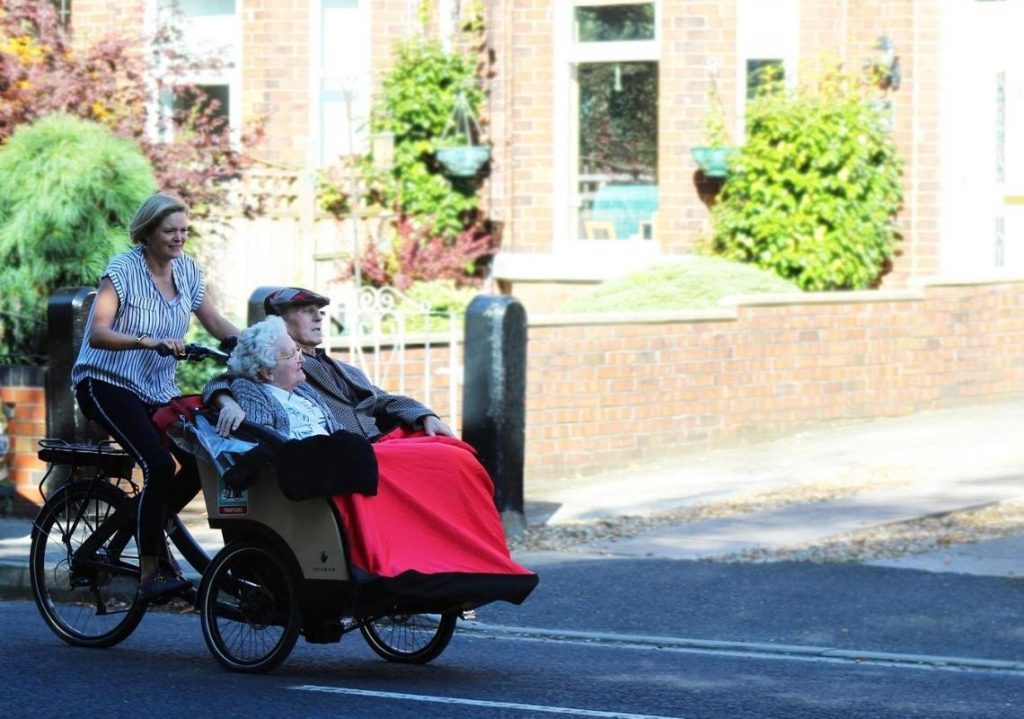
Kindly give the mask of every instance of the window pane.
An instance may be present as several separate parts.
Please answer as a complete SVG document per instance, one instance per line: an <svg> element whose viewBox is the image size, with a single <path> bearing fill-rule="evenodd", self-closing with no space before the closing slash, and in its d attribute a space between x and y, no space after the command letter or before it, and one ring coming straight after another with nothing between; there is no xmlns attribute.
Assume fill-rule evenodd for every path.
<svg viewBox="0 0 1024 719"><path fill-rule="evenodd" d="M320 165L327 165L338 162L340 158L365 152L367 146L371 91L371 33L369 29L369 8L367 3L356 0L322 0L319 26L322 67L319 96L319 125Z"/></svg>
<svg viewBox="0 0 1024 719"><path fill-rule="evenodd" d="M654 62L622 62L618 63L582 63L577 70L579 101L578 115L579 125L578 151L579 156L580 236L592 238L624 239L650 236L652 217L658 206L657 165L658 64Z"/></svg>
<svg viewBox="0 0 1024 719"><path fill-rule="evenodd" d="M172 107L176 117L183 117L182 113L203 111L207 108L212 108L213 117L222 120L225 124L229 122L230 100L229 85L201 85L196 87L200 92L196 92L190 89L179 91L174 94ZM216 102L216 108L212 107Z"/></svg>
<svg viewBox="0 0 1024 719"><path fill-rule="evenodd" d="M67 27L70 19L71 9L71 0L51 0L57 12L59 21L62 26Z"/></svg>
<svg viewBox="0 0 1024 719"><path fill-rule="evenodd" d="M613 5L608 6L576 7L575 12L576 42L590 42L648 40L655 39L655 11L653 3L645 4Z"/></svg>

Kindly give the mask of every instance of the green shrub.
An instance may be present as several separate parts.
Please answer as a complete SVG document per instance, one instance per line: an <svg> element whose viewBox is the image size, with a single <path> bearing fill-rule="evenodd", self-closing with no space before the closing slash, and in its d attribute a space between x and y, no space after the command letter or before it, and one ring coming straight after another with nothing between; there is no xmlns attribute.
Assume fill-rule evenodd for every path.
<svg viewBox="0 0 1024 719"><path fill-rule="evenodd" d="M110 257L129 246L127 228L138 205L157 188L153 170L137 144L118 137L101 125L63 115L54 115L20 127L0 149L0 288L0 353L6 362L32 362L41 360L46 301L55 289L65 286L96 285Z"/></svg>
<svg viewBox="0 0 1024 719"><path fill-rule="evenodd" d="M894 217L902 204L901 176L902 164L877 107L850 79L833 73L814 87L804 87L794 93L768 92L752 101L747 112L747 138L712 211L713 225L712 251L726 258L747 262L768 269L808 290L856 289L874 286L886 272L900 238Z"/></svg>
<svg viewBox="0 0 1024 719"><path fill-rule="evenodd" d="M750 294L800 292L797 286L770 273L751 266L714 257L690 256L675 262L666 262L602 284L592 291L569 300L558 310L563 313L583 313L684 310L712 308L724 297L739 294Z"/></svg>

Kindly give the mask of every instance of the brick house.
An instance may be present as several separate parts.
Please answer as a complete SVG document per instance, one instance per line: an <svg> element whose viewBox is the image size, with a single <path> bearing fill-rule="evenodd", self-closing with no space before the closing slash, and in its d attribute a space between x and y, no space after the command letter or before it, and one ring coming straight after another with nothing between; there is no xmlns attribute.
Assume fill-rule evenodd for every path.
<svg viewBox="0 0 1024 719"><path fill-rule="evenodd" d="M1024 24L1023 4L1006 0L694 0L488 0L485 5L488 39L497 59L487 118L493 154L485 201L491 217L503 223L502 248L493 270L501 287L523 301L531 318L527 389L526 479L601 471L693 446L781 433L819 422L898 414L1024 394L1024 131L1024 49L1012 34ZM735 136L740 130L752 70L770 64L795 83L805 62L836 53L850 69L881 60L883 36L900 61L901 84L887 93L893 135L905 161L902 253L880 291L740 299L733 306L697 312L586 318L544 315L575 290L661 256L687 253L708 222L707 199L716 186L699 172L689 150L699 143L709 81L714 76ZM388 65L391 40L419 30L419 0L181 0L189 42L222 46L235 67L218 77L194 78L223 100L232 124L259 113L269 117L268 137L259 154L305 188L315 169L348 152L350 133L358 152L369 140L362 131L373 86ZM243 227L230 265L243 294L262 284L290 281L320 286L304 219L291 221L300 231L286 234L287 214L312 215L309 192L274 216L262 236ZM607 121L630 123L640 148L624 167L595 162L586 152L606 140L578 120L589 97L638 87L630 113ZM79 38L97 38L112 27L151 28L165 0L74 0L70 22ZM24 435L11 464L23 494L30 491L41 398L4 393L3 402L19 405L10 433ZM432 31L448 35L473 0L433 0ZM280 245L289 256L269 256Z"/></svg>
<svg viewBox="0 0 1024 719"><path fill-rule="evenodd" d="M1024 19L1020 3L992 0L773 0L726 0L699 2L670 0L489 0L482 2L489 42L496 55L496 75L490 86L489 135L495 149L485 199L492 217L503 223L503 246L494 269L501 286L530 305L549 306L549 300L661 256L686 253L708 225L707 203L716 182L698 173L689 149L699 144L709 82L714 79L735 135L739 135L754 69L774 64L791 85L821 56L837 57L853 70L881 59L880 39L899 60L902 83L887 95L893 133L906 163L902 253L885 285L899 288L915 277L1024 269L1024 143L1014 131L1024 116L1024 54L1010 34ZM223 101L233 125L258 114L270 118L261 158L303 178L349 151L349 135L360 152L368 142L364 128L373 90L388 65L392 40L419 31L421 0L180 0L190 45L219 49L235 66L218 77L194 78ZM95 38L113 27L151 28L174 0L74 0L70 23L79 38ZM427 5L432 31L445 38L477 3L466 0L434 0ZM592 151L608 140L598 130L609 125L630 137L639 149L631 157ZM633 95L626 113L581 114L581 109L608 92Z"/></svg>

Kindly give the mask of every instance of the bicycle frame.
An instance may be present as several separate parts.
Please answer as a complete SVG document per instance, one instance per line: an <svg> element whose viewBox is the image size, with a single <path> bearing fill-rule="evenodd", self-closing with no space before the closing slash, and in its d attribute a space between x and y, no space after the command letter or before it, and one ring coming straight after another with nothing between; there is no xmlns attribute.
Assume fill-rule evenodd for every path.
<svg viewBox="0 0 1024 719"><path fill-rule="evenodd" d="M118 551L126 546L135 533L138 507L141 494L139 486L129 477L112 477L99 468L87 479L71 479L46 496L44 486L55 467L65 467L71 476L88 461L91 453L83 452L85 445L49 444L50 469L40 482L39 490L46 503L54 499L68 502L72 493L67 489L72 485L87 485L90 489L98 482L107 482L120 487L130 498L104 518L71 557L77 567L84 569L100 567L101 563L90 558L110 539L112 548ZM166 535L182 557L201 575L209 565L211 557L191 533L176 513L167 522ZM87 505L73 507L65 503L65 508L72 520L62 531L65 542L75 531L80 523L86 521ZM124 567L124 574L138 577L138 569ZM189 598L194 602L196 589L189 591ZM113 569L109 564L102 564L102 568L109 572Z"/></svg>
<svg viewBox="0 0 1024 719"><path fill-rule="evenodd" d="M109 540L114 554L119 554L134 536L137 522L138 505L141 495L140 486L131 478L135 463L131 455L119 448L115 449L113 441L107 440L94 444L71 444L59 439L45 439L40 442L39 458L49 463L49 469L40 481L38 490L45 501L39 516L43 515L52 498L71 484L86 483L90 491L97 482L111 481L131 498L102 520L82 545L67 559L75 566L83 569L100 568L107 572L116 572L122 568L125 575L138 576L138 569L102 564L93 559L99 549ZM167 520L166 533L171 542L185 560L202 575L212 560L176 514ZM215 360L224 363L228 354L199 344L188 344L181 361ZM66 504L65 509L71 520L61 531L64 544L68 545L68 539L85 519L87 504L73 509ZM66 467L66 479L56 491L49 494L45 491L45 485L56 467ZM96 467L88 479L76 479L75 475L86 467ZM66 503L74 493L64 490L63 497ZM194 588L190 595L194 601Z"/></svg>

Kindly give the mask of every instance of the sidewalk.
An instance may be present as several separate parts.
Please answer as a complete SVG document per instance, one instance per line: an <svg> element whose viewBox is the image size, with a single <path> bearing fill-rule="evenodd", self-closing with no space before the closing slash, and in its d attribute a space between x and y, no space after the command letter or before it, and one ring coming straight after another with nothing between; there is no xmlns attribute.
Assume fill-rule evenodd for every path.
<svg viewBox="0 0 1024 719"><path fill-rule="evenodd" d="M599 476L528 483L525 489L528 524L570 529L582 521L612 525L622 516L652 517L710 505L728 505L740 499L814 483L836 482L862 490L813 503L794 503L736 515L662 526L631 536L597 540L581 548L607 556L683 559L716 559L745 552L769 560L773 551L819 543L834 535L967 508L990 506L1024 498L1024 444L1018 436L1024 424L1024 399L851 424L805 432L770 442L688 453L669 462L650 464ZM984 541L953 544L939 551L868 561L881 566L1002 576L1024 575L1024 527L1019 534ZM0 589L26 589L31 522L21 519L0 519ZM186 524L214 552L220 545L220 534L209 529L196 503L186 514ZM559 553L543 553L546 561L558 561ZM531 560L542 553L530 552Z"/></svg>
<svg viewBox="0 0 1024 719"><path fill-rule="evenodd" d="M805 503L658 528L635 536L594 542L587 547L612 556L711 560L744 553L768 559L773 551L815 544L840 533L890 526L894 523L1024 499L1024 444L1018 437L1024 422L1024 399L861 422L804 432L774 441L686 454L670 463L654 464L596 477L570 479L527 485L528 514L533 522L546 520L547 525L567 525L625 515L656 516L660 513L683 513L690 507L728 505L738 499L811 483L831 483L869 488L865 491L821 502ZM955 544L938 551L867 562L883 566L1004 576L1024 574L1024 524L1019 536Z"/></svg>

